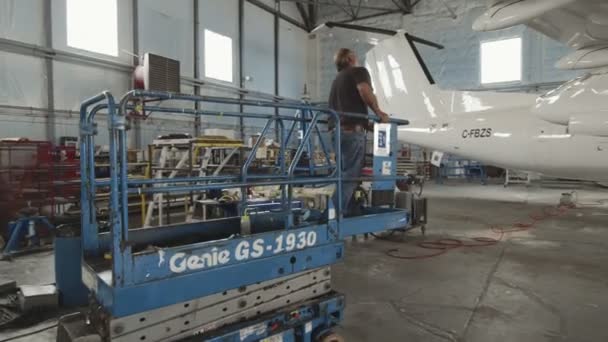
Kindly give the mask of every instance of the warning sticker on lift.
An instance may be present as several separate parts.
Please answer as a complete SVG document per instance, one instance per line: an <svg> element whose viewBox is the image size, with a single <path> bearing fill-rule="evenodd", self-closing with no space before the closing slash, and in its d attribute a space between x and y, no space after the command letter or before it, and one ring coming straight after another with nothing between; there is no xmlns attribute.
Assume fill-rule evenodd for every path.
<svg viewBox="0 0 608 342"><path fill-rule="evenodd" d="M262 335L265 334L267 325L265 323L262 323L244 328L239 331L240 338L241 342L246 340L250 337L253 336L257 337Z"/></svg>
<svg viewBox="0 0 608 342"><path fill-rule="evenodd" d="M382 175L391 175L392 167L392 162L390 161L383 161L382 164Z"/></svg>
<svg viewBox="0 0 608 342"><path fill-rule="evenodd" d="M391 128L390 124L383 124L375 123L374 128L373 155L377 157L386 157L390 155Z"/></svg>

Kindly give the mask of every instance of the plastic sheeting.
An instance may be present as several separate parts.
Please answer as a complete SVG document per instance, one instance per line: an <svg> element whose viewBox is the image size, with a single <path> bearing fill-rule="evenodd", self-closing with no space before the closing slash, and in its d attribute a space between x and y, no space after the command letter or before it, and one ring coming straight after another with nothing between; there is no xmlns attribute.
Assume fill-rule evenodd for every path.
<svg viewBox="0 0 608 342"><path fill-rule="evenodd" d="M0 37L39 45L44 45L45 38L44 33L43 15L44 1L51 1L49 0L0 0Z"/></svg>
<svg viewBox="0 0 608 342"><path fill-rule="evenodd" d="M6 105L35 107L39 108L46 107L47 103L46 98L46 87L44 63L42 59L36 57L24 56L17 54L2 52L0 50L0 105Z"/></svg>
<svg viewBox="0 0 608 342"><path fill-rule="evenodd" d="M279 24L279 95L297 99L301 97L307 80L307 49L308 33L293 25L280 19Z"/></svg>
<svg viewBox="0 0 608 342"><path fill-rule="evenodd" d="M158 0L139 1L139 53L150 52L181 60L182 75L194 75L194 58L192 0L173 2ZM53 61L55 106L58 111L73 109L74 113L55 113L56 136L78 136L77 111L83 100L104 90L109 90L118 98L131 86L131 77L129 73L101 67L58 61ZM250 81L244 83L246 88L274 94L274 29L272 15L246 2L245 9L245 75L250 76ZM45 65L44 59L0 52L0 105L47 107L47 97ZM0 0L0 36L6 38L44 46L43 9L45 0ZM116 61L126 64L131 64L133 47L131 0L118 0L119 56L115 58L68 47L66 41L66 0L52 0L53 48ZM301 59L306 53L307 38L305 33L297 28L290 30L289 25L281 21L281 81L281 94L297 98L301 92L306 74L306 59ZM238 0L200 0L200 22L201 32L207 27L233 38L235 85L239 82L237 53L238 49ZM0 109L0 115L10 116L1 127L0 137L18 135L44 140L47 112L28 112L26 116ZM156 115L153 119L142 124L142 140L144 144L163 130L193 132L193 121L191 117L164 115ZM224 117L204 120L202 127L230 127L238 130L238 120ZM104 119L100 117L98 144L108 143ZM221 111L239 111L238 106L216 105L207 105L205 109ZM192 87L182 85L182 92L193 92ZM247 129L253 132L259 131L259 126ZM268 4L274 7L274 0L267 0ZM202 74L205 65L200 65ZM273 113L272 109L263 112ZM213 95L221 94L206 92Z"/></svg>
<svg viewBox="0 0 608 342"><path fill-rule="evenodd" d="M274 93L274 27L272 15L253 5L245 3L244 24L246 28L244 34L244 77L246 77L245 84L246 88L269 93Z"/></svg>
<svg viewBox="0 0 608 342"><path fill-rule="evenodd" d="M46 120L45 116L38 112L2 108L4 109L0 109L0 120L3 124L0 124L0 138L9 137L27 137L33 140L45 140L45 126Z"/></svg>
<svg viewBox="0 0 608 342"><path fill-rule="evenodd" d="M279 95L295 99L300 99L303 95L304 87L307 82L307 53L308 33L293 25L280 19L279 22ZM294 115L295 110L287 109L281 109L280 113L284 115ZM307 88L311 87L307 84Z"/></svg>
<svg viewBox="0 0 608 342"><path fill-rule="evenodd" d="M249 89L273 94L275 90L274 77L274 19L272 15L257 7L249 3L245 3L244 24L246 28L244 35L244 55L243 68L245 80L244 87ZM249 126L262 127L266 122L266 120L252 119L245 119L245 126ZM247 108L245 110L261 113L274 113L273 109Z"/></svg>
<svg viewBox="0 0 608 342"><path fill-rule="evenodd" d="M239 118L219 116L201 116L201 124L203 128L207 127L224 126L223 128L230 127L238 131L239 127ZM208 103L201 104L201 109L212 111L214 111L220 114L223 112L237 112L240 110L240 106L236 105L232 105ZM221 91L212 90L208 89L204 89L201 95L227 97L237 99L238 96Z"/></svg>
<svg viewBox="0 0 608 342"><path fill-rule="evenodd" d="M110 70L99 67L94 67L55 61L54 62L54 80L55 108L73 110L78 110L82 101L98 94L105 90L110 90L115 97L120 98L127 90L130 86L131 82L131 76L123 72Z"/></svg>
<svg viewBox="0 0 608 342"><path fill-rule="evenodd" d="M105 90L109 90L115 97L118 102L121 96L128 90L131 82L131 78L129 74L123 72L105 69L100 67L94 67L76 64L54 61L54 80L55 108L74 111L73 113L67 114L56 114L55 123L55 137L68 136L79 136L79 114L80 104L85 100L100 93ZM98 128L99 135L96 138L96 144L108 144L109 141L105 115L99 114L97 118Z"/></svg>
<svg viewBox="0 0 608 342"><path fill-rule="evenodd" d="M147 0L145 1L139 1L139 9L140 13L139 26L139 49L140 53L150 52L181 61L181 75L194 76L194 48L193 17L192 13L193 9L193 2L190 0L175 1Z"/></svg>
<svg viewBox="0 0 608 342"><path fill-rule="evenodd" d="M79 136L79 111L75 111L69 114L63 113L59 115L55 118L55 135L57 138L66 136L75 137ZM106 116L102 114L97 114L96 119L98 126L97 128L99 133L95 138L98 145L107 145L109 141Z"/></svg>

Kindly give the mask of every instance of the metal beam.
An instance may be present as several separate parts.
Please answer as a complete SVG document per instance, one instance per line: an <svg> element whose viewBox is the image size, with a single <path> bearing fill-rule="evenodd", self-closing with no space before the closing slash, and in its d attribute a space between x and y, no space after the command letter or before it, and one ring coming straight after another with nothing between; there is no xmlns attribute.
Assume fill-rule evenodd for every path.
<svg viewBox="0 0 608 342"><path fill-rule="evenodd" d="M446 9L449 11L452 19L457 19L458 16L454 9L453 9L443 0L441 0L441 1Z"/></svg>
<svg viewBox="0 0 608 342"><path fill-rule="evenodd" d="M417 43L425 45L441 50L445 48L443 45L434 42L415 36L408 33L405 34L407 39Z"/></svg>
<svg viewBox="0 0 608 342"><path fill-rule="evenodd" d="M280 1L291 2L297 2L305 4L314 4L326 6L330 6L342 8L344 7L344 5L332 0L331 2L323 2L316 0L282 0ZM379 11L394 10L394 8L388 7L379 6L361 5L360 8L362 9L369 10L377 10ZM354 7L359 7L357 4L357 6L353 5L350 5Z"/></svg>
<svg viewBox="0 0 608 342"><path fill-rule="evenodd" d="M404 13L408 11L406 5L403 3L407 0L402 0L401 2L398 0L391 0L394 5L399 9L401 9Z"/></svg>
<svg viewBox="0 0 608 342"><path fill-rule="evenodd" d="M132 0L132 27L133 37L132 42L133 46L132 47L134 56L133 57L133 63L132 61L133 66L138 66L140 61L139 40L139 0Z"/></svg>
<svg viewBox="0 0 608 342"><path fill-rule="evenodd" d="M48 114L45 129L46 139L54 144L56 141L56 123L55 118L54 79L54 71L53 58L50 56L45 56L46 83L47 93L47 104ZM52 9L50 1L44 1L44 16L45 38L45 47L51 50L53 45L52 20Z"/></svg>
<svg viewBox="0 0 608 342"><path fill-rule="evenodd" d="M194 48L194 78L196 79L200 78L200 46L199 39L200 41L199 32L200 28L199 7L199 0L193 0L193 11L194 25L193 29L194 35L193 40ZM201 119L200 115L196 115L194 119L194 136L196 137L200 136L201 132ZM196 85L194 87L194 95L200 95L200 86ZM196 110L200 110L200 103L196 101L194 105Z"/></svg>
<svg viewBox="0 0 608 342"><path fill-rule="evenodd" d="M311 31L316 27L318 19L318 0L314 0L308 3L309 15L311 26L310 32Z"/></svg>
<svg viewBox="0 0 608 342"><path fill-rule="evenodd" d="M132 17L133 47L133 52L135 56L133 56L133 66L138 66L140 61L139 53L140 55L139 46L139 0L132 0ZM136 119L133 123L133 139L130 139L135 148L141 148L143 139L141 126L142 124L141 120ZM133 88L133 85L130 83L127 89ZM133 82L130 79L129 82Z"/></svg>
<svg viewBox="0 0 608 342"><path fill-rule="evenodd" d="M238 44L238 52L239 74L239 88L242 89L244 88L244 26L244 10L245 0L239 0L238 15L238 35L239 39ZM240 137L243 142L245 138L244 125L244 119L241 115L239 118L239 125ZM243 113L244 107L242 104L239 106L239 110ZM242 152L239 155L241 159L241 165L243 161ZM238 95L240 99L244 98L242 93Z"/></svg>
<svg viewBox="0 0 608 342"><path fill-rule="evenodd" d="M362 0L359 0L358 3L357 8L355 12L355 17L358 17L361 10L362 4Z"/></svg>
<svg viewBox="0 0 608 342"><path fill-rule="evenodd" d="M246 1L259 8L265 11L274 15L276 14L280 17L279 18L284 20L292 24L297 27L301 28L302 30L309 31L307 27L303 24L297 20L280 12L264 3L259 0L246 0Z"/></svg>
<svg viewBox="0 0 608 342"><path fill-rule="evenodd" d="M279 18L278 13L280 13L279 0L274 0L277 7L274 16L274 82L275 84L274 89L274 93L277 97L279 94L279 33L280 29L279 24ZM277 111L278 113L278 108Z"/></svg>
<svg viewBox="0 0 608 342"><path fill-rule="evenodd" d="M275 0L275 4L274 25L274 94L279 97L279 44L279 39L280 29L279 22L280 4L279 0ZM275 123L275 141L279 141L279 124L277 120ZM275 108L275 115L279 116L279 108Z"/></svg>
<svg viewBox="0 0 608 342"><path fill-rule="evenodd" d="M351 2L351 0L346 0L346 4L348 5L348 10L343 10L348 14L350 10L350 16L351 14L354 18L355 14L353 8L353 6ZM330 1L335 4L339 5L339 3L335 0Z"/></svg>
<svg viewBox="0 0 608 342"><path fill-rule="evenodd" d="M301 3L295 3L296 7L303 21L306 26L308 31L311 31L314 27L313 23L312 25L311 23L309 15L306 11L305 6Z"/></svg>
<svg viewBox="0 0 608 342"><path fill-rule="evenodd" d="M359 31L386 35L393 36L397 34L397 31L393 30L383 29L374 27L357 25L337 22L326 22L325 25L330 28L338 27L341 28Z"/></svg>
<svg viewBox="0 0 608 342"><path fill-rule="evenodd" d="M399 9L399 10L395 9L391 9L391 10L384 11L363 16L358 17L355 19L347 19L339 21L336 22L341 23L348 23L356 21L374 18L380 17L393 14L403 14L403 11Z"/></svg>

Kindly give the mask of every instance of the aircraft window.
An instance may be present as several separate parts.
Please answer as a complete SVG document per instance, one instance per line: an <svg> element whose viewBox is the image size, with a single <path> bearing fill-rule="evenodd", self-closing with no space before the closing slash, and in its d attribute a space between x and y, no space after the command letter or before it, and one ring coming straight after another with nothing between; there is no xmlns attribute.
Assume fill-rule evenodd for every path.
<svg viewBox="0 0 608 342"><path fill-rule="evenodd" d="M117 0L100 0L96 1L90 0L66 0L67 45L71 47L97 53L118 57L118 25ZM94 16L94 23L90 22L93 20L92 15Z"/></svg>
<svg viewBox="0 0 608 342"><path fill-rule="evenodd" d="M392 97L392 91L390 82L387 70L386 69L385 63L382 61L377 61L378 73L380 80L380 81L385 97L389 98Z"/></svg>
<svg viewBox="0 0 608 342"><path fill-rule="evenodd" d="M481 84L488 84L521 81L522 75L522 38L514 38L495 41L482 42L480 47L481 53Z"/></svg>

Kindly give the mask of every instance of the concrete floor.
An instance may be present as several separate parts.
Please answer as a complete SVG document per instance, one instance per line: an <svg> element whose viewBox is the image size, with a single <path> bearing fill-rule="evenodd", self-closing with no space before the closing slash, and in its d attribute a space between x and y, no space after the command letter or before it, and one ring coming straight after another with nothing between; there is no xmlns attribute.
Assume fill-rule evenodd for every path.
<svg viewBox="0 0 608 342"><path fill-rule="evenodd" d="M422 239L419 231L410 232L402 241L394 242L373 239L348 241L346 260L333 268L334 287L347 295L347 308L343 325L339 330L348 342L365 341L519 341L608 341L608 238L608 210L602 201L605 191L594 189L577 191L584 208L569 211L562 217L548 219L537 224L532 230L507 235L500 244L494 246L453 250L435 258L420 260L404 260L388 257L384 252L397 247L403 255L423 254L429 252L414 245ZM466 239L472 237L498 237L487 228L492 224L508 224L527 219L529 213L541 210L544 206L556 204L563 190L515 187L504 190L501 186L453 185L432 186L427 189L430 200L430 222L427 227L427 239L446 237ZM0 262L0 276L15 278L20 284L52 282L52 255L48 253L20 258L13 263ZM55 331L51 330L18 341L54 341ZM0 331L0 340L16 333ZM47 321L38 328L53 324Z"/></svg>
<svg viewBox="0 0 608 342"><path fill-rule="evenodd" d="M405 255L429 253L415 246L415 242L421 240L414 231L401 244L375 240L350 242L345 262L333 268L335 287L347 294L346 318L341 330L347 341L518 341L608 341L608 225L608 211L599 200L603 192L579 191L580 201L587 201L587 208L572 210L563 216L538 223L532 230L508 235L496 246L453 250L434 258L422 260L403 260L386 257L386 249L397 248ZM466 239L470 237L498 237L487 228L493 224L506 224L526 220L528 213L538 211L548 204L557 203L561 190L556 189L520 188L485 187L475 186L432 186L428 192L430 196L430 223L427 227L427 239L446 237ZM459 199L458 194L472 199Z"/></svg>

